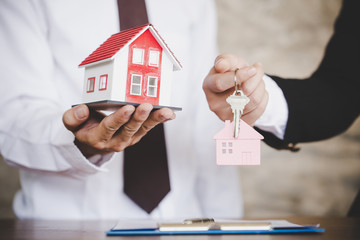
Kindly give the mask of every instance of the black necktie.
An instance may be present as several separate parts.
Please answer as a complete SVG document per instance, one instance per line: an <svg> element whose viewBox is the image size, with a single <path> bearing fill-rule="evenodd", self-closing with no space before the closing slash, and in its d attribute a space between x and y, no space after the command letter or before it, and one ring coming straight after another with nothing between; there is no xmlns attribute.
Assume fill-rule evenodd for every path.
<svg viewBox="0 0 360 240"><path fill-rule="evenodd" d="M148 213L149 213L157 206L170 190L170 186L167 159L163 124L160 124L151 130L135 145L125 149L124 158L124 191L131 199ZM118 0L120 27L121 31L148 23L148 19L144 0Z"/></svg>

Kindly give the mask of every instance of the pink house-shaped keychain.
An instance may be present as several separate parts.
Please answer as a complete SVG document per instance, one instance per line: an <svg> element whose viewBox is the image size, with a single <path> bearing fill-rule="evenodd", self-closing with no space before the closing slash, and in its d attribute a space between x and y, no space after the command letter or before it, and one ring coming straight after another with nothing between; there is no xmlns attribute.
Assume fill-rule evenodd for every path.
<svg viewBox="0 0 360 240"><path fill-rule="evenodd" d="M182 66L154 27L150 24L146 24L141 26L129 29L113 35L102 44L82 62L79 67L85 67L85 75L83 93L83 102L89 106L96 109L114 109L127 104L137 105L146 102L154 105L154 108L169 107L176 111L182 108L170 107L171 86L173 71L180 70Z"/></svg>
<svg viewBox="0 0 360 240"><path fill-rule="evenodd" d="M240 118L240 126L238 138L234 138L233 132L234 128L233 123L228 120L225 121L225 127L216 134L215 134L214 138L216 141L216 157L217 165L260 165L260 141L264 137L242 120Z"/></svg>

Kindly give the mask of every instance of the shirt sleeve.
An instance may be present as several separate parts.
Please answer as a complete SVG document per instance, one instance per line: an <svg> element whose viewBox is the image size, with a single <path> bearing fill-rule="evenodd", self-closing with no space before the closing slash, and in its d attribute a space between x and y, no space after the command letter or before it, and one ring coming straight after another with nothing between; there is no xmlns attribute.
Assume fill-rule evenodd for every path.
<svg viewBox="0 0 360 240"><path fill-rule="evenodd" d="M78 173L88 174L106 170L92 163L85 158L74 144L74 135L63 126L62 115L67 109L58 93L60 87L54 82L57 64L52 55L51 46L48 41L48 29L44 14L41 9L41 5L36 1L19 1L3 0L0 7L0 72L2 76L0 80L0 100L1 104L0 111L0 151L6 161L11 165L23 168L44 171Z"/></svg>
<svg viewBox="0 0 360 240"><path fill-rule="evenodd" d="M360 88L360 82L358 78L358 68L360 64L359 58L360 50L360 39L359 28L354 28L348 27L352 24L359 21L359 16L360 2L345 0L335 24L335 30L333 35L328 43L322 60L317 70L309 77L305 79L284 79L274 76L271 77L283 91L288 107L288 118L283 139L278 138L269 132L263 131L264 141L271 146L280 149L289 149L294 151L298 150L296 143L317 141L333 137L347 130L359 115L360 109L360 96L358 92Z"/></svg>
<svg viewBox="0 0 360 240"><path fill-rule="evenodd" d="M269 98L267 106L262 116L255 122L255 126L260 129L267 132L271 133L280 139L284 138L285 131L288 118L288 106L285 98L283 93L281 89L271 77L264 75L263 79L265 83L265 87L269 95Z"/></svg>

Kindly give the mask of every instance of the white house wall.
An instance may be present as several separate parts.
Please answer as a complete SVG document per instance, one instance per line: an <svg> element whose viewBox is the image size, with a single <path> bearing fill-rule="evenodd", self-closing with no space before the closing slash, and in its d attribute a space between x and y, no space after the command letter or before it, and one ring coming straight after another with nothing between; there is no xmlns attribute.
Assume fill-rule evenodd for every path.
<svg viewBox="0 0 360 240"><path fill-rule="evenodd" d="M107 61L109 62L105 62L98 64L89 66L85 66L85 75L83 93L83 102L85 103L103 100L106 100L110 98L111 89L113 76L113 61ZM108 74L107 82L107 86L106 90L99 90L100 76L106 74ZM87 93L87 79L92 77L96 77L95 78L94 92L91 92Z"/></svg>
<svg viewBox="0 0 360 240"><path fill-rule="evenodd" d="M173 64L168 57L166 53L163 50L162 54L161 75L160 92L159 101L159 105L166 106L171 106L171 89L173 74Z"/></svg>
<svg viewBox="0 0 360 240"><path fill-rule="evenodd" d="M125 101L126 89L127 78L128 64L128 56L129 48L128 46L123 48L115 55L114 62L114 78L112 92L111 96L111 100L118 101Z"/></svg>

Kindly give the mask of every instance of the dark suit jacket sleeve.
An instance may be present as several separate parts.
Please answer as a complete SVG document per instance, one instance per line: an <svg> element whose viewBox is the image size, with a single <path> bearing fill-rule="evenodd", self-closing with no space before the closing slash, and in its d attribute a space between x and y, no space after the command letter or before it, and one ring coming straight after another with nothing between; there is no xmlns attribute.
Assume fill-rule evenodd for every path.
<svg viewBox="0 0 360 240"><path fill-rule="evenodd" d="M324 57L319 67L309 78L301 80L297 79L283 79L279 77L272 76L283 91L289 107L289 112L288 121L283 142L271 134L258 129L264 136L264 141L271 146L278 149L289 149L295 151L294 144L301 142L307 142L320 140L332 137L345 131L354 121L358 117L360 108L360 10L360 1L356 0L345 0L339 16L335 25L335 32L327 46Z"/></svg>

